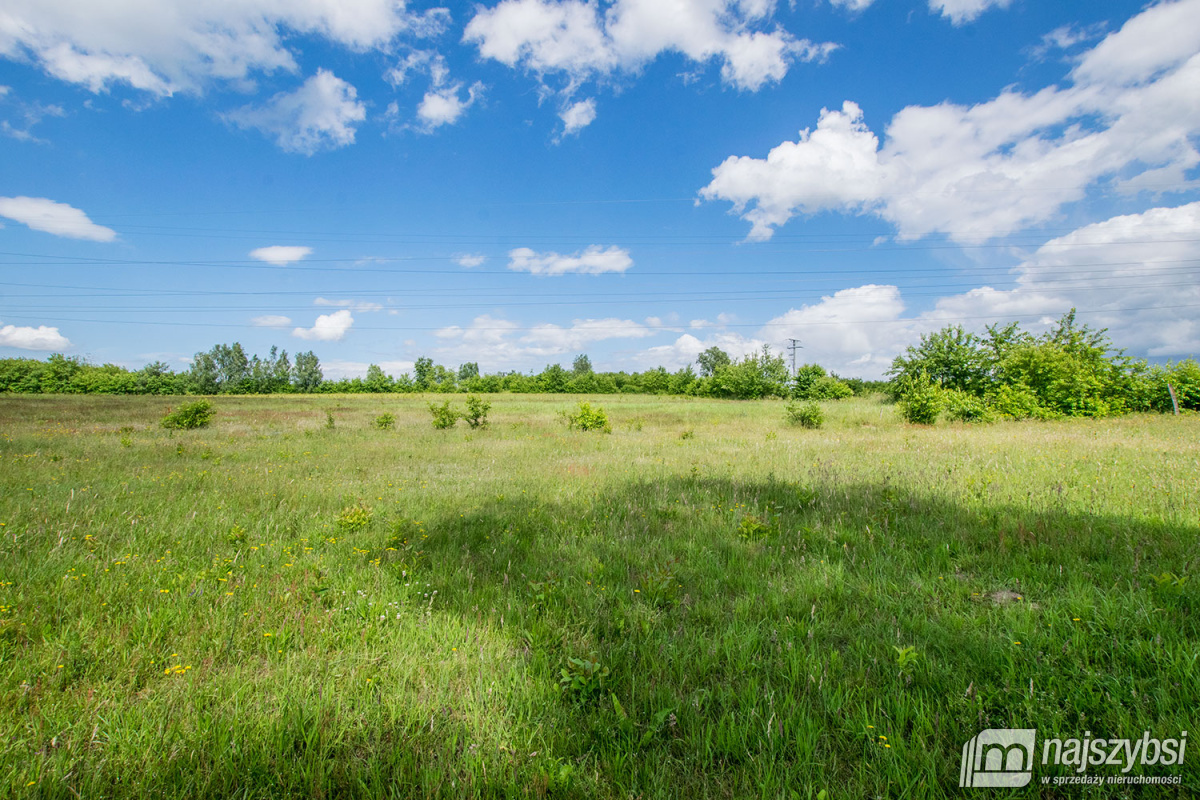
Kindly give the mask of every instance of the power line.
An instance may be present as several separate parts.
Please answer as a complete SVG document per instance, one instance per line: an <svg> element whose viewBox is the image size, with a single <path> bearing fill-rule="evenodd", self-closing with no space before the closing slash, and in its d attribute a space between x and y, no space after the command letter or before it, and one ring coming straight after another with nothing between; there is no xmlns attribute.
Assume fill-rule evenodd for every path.
<svg viewBox="0 0 1200 800"><path fill-rule="evenodd" d="M704 327L723 328L758 328L771 327L794 328L798 327L854 325L908 325L930 323L957 323L984 320L1009 320L1025 318L1044 318L1053 312L1042 311L947 317L918 317L886 319L792 321L756 323L729 323ZM81 318L47 317L32 318L19 315L6 315L6 319L30 320L48 322L97 323L111 326L117 324L180 327L209 327L265 330L268 326L227 323L136 320L108 320ZM355 326L354 331L439 331L456 328L464 332L492 330L514 332L523 332L546 329L546 324L534 326L501 325L495 326L460 326L456 325L424 326ZM1088 309L1076 309L1076 315L1095 314L1107 314L1136 311L1160 311L1190 308L1200 308L1200 304L1169 305ZM690 328L686 326L665 324L661 325L639 325L644 329L683 333ZM628 325L616 326L588 325L588 331L628 330ZM570 327L552 326L570 332Z"/></svg>

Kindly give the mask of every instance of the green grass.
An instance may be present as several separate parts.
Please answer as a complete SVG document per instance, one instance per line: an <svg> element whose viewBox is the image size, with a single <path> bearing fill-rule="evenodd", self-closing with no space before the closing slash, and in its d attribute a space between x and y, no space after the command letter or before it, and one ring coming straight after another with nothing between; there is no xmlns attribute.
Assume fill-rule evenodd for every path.
<svg viewBox="0 0 1200 800"><path fill-rule="evenodd" d="M1200 701L1200 579L1195 578L1200 528L1200 416L1146 416L1047 423L909 426L878 399L826 403L822 430L788 426L782 403L602 397L613 434L568 430L559 414L586 397L493 396L489 430L433 430L425 396L219 397L210 429L172 432L158 426L168 401L152 398L0 396L0 795L37 797L817 797L956 797L962 744L986 727L1038 727L1040 736L1172 737L1192 728ZM1103 787L1041 787L974 791L981 796L1138 797ZM1183 785L1152 794L1183 797L1200 792L1200 755L1189 752L1182 767L1135 767L1135 774L1182 774ZM374 427L381 413L395 414L393 430Z"/></svg>

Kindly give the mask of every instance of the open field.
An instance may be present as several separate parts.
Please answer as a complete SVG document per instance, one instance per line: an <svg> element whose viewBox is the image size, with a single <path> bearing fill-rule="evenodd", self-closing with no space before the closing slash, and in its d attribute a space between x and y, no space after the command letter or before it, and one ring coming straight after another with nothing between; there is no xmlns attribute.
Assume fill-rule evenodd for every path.
<svg viewBox="0 0 1200 800"><path fill-rule="evenodd" d="M923 428L901 424L892 407L871 399L829 404L823 430L785 426L782 403L603 397L613 434L570 432L556 415L578 397L494 395L489 430L432 430L426 396L219 398L211 429L170 433L157 424L171 398L0 396L0 795L44 797L766 797L957 797L962 744L985 728L1037 728L1041 737L1177 737L1200 721L1200 417L1193 415ZM1028 788L976 793L1009 797L1191 797L1200 792L1200 751L1193 744L1181 766L1136 766L1130 774L1183 776L1178 788L1042 787L1040 777L1075 774L1073 767L1038 768ZM397 415L392 431L371 426L384 411ZM1114 766L1093 766L1087 774L1120 775Z"/></svg>

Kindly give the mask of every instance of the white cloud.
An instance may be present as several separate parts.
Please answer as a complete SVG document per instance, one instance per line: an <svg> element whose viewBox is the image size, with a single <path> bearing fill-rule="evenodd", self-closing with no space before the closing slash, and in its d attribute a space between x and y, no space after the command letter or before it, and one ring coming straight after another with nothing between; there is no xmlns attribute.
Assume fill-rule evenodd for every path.
<svg viewBox="0 0 1200 800"><path fill-rule="evenodd" d="M313 252L312 247L302 246L295 246L273 245L254 249L249 254L250 258L281 266L301 260Z"/></svg>
<svg viewBox="0 0 1200 800"><path fill-rule="evenodd" d="M765 239L793 216L827 210L875 214L895 225L902 239L943 233L960 242L978 243L1051 220L1065 205L1084 198L1090 185L1107 181L1123 192L1179 190L1195 186L1186 174L1200 163L1195 141L1200 132L1200 101L1194 87L1200 84L1200 0L1182 0L1149 8L1084 55L1073 72L1074 85L1025 94L1012 89L987 102L969 107L952 104L906 107L892 118L882 147L863 122L859 107L848 100L839 111L823 111L816 130L773 148L766 158L731 157L713 170L713 181L699 192L702 198L727 200L752 225L750 239Z"/></svg>
<svg viewBox="0 0 1200 800"><path fill-rule="evenodd" d="M359 312L371 312L383 310L384 306L379 303L346 299L333 300L322 297L317 297L314 301L314 305L320 306L346 308Z"/></svg>
<svg viewBox="0 0 1200 800"><path fill-rule="evenodd" d="M864 10L872 4L875 0L830 0L832 5L846 9L852 12L856 12Z"/></svg>
<svg viewBox="0 0 1200 800"><path fill-rule="evenodd" d="M425 131L429 132L443 125L456 123L465 111L476 102L482 93L483 85L477 82L469 88L466 99L461 98L462 83L454 83L440 88L432 89L425 94L417 109L417 115Z"/></svg>
<svg viewBox="0 0 1200 800"><path fill-rule="evenodd" d="M783 78L794 61L824 60L836 46L799 39L772 21L775 0L693 0L685 3L656 0L615 0L602 12L600 4L573 0L504 0L491 8L480 7L465 28L464 41L476 45L481 56L534 73L540 81L555 75L564 81L563 95L568 99L584 81L637 72L664 53L677 53L696 66L718 61L723 83L751 92ZM583 120L579 108L574 119Z"/></svg>
<svg viewBox="0 0 1200 800"><path fill-rule="evenodd" d="M0 216L22 223L32 229L62 237L104 242L113 241L116 237L116 231L92 222L82 210L44 198L18 197L0 197Z"/></svg>
<svg viewBox="0 0 1200 800"><path fill-rule="evenodd" d="M672 371L691 365L695 368L697 355L713 346L720 348L736 360L760 350L766 342L759 338L746 337L739 333L728 331L720 331L702 339L692 334L683 334L670 344L650 347L632 355L632 360L642 368L653 368L661 366Z"/></svg>
<svg viewBox="0 0 1200 800"><path fill-rule="evenodd" d="M475 318L469 326L449 326L435 331L435 335L443 344L434 353L441 359L452 361L477 361L485 369L510 369L515 364L541 366L549 359L583 351L590 344L601 341L650 337L658 334L660 330L632 320L616 318L594 319L576 319L568 326L544 323L525 328L512 321L482 315Z"/></svg>
<svg viewBox="0 0 1200 800"><path fill-rule="evenodd" d="M1108 36L1082 58L1072 74L1077 82L1122 86L1143 83L1188 61L1200 50L1200 4L1192 0L1178 0L1174 2L1161 2L1129 20L1120 30Z"/></svg>
<svg viewBox="0 0 1200 800"><path fill-rule="evenodd" d="M486 260L486 256L479 254L462 254L455 257L455 263L465 268L473 268L482 265Z"/></svg>
<svg viewBox="0 0 1200 800"><path fill-rule="evenodd" d="M330 359L321 361L321 366L324 377L331 380L339 380L347 378L365 378L370 363L337 359ZM384 360L376 363L385 373L394 377L410 371L414 365L413 361L399 360Z"/></svg>
<svg viewBox="0 0 1200 800"><path fill-rule="evenodd" d="M563 135L574 135L592 123L596 117L595 99L590 98L567 105L559 114L564 124Z"/></svg>
<svg viewBox="0 0 1200 800"><path fill-rule="evenodd" d="M915 336L913 321L901 318L905 307L899 289L895 286L870 284L841 290L823 298L817 303L790 310L768 322L758 334L781 349L789 338L799 339L802 348L797 355L797 363L818 363L841 374L862 375L879 378L892 361Z"/></svg>
<svg viewBox="0 0 1200 800"><path fill-rule="evenodd" d="M404 0L306 0L297 3L274 0L240 0L236 2L196 2L192 0L128 0L124 2L95 2L91 0L7 0L0 16L0 55L14 60L31 60L51 76L100 92L119 82L163 97L178 91L201 91L215 80L246 87L255 72L297 71L296 59L284 41L294 34L310 34L356 51L386 48L399 34L428 35L440 31L450 14L443 8L420 13L408 12Z"/></svg>
<svg viewBox="0 0 1200 800"><path fill-rule="evenodd" d="M991 7L1006 8L1012 0L929 0L929 6L932 11L939 12L946 17L955 25L961 25L973 21L985 11Z"/></svg>
<svg viewBox="0 0 1200 800"><path fill-rule="evenodd" d="M585 274L622 273L634 264L627 250L614 246L603 248L595 244L581 252L566 256L555 252L538 253L529 248L519 248L509 251L509 270L529 272L536 275L561 275L571 273Z"/></svg>
<svg viewBox="0 0 1200 800"><path fill-rule="evenodd" d="M1053 50L1068 50L1080 44L1100 37L1105 31L1105 24L1101 22L1084 27L1071 24L1063 25L1043 35L1040 43L1031 49L1032 56L1039 59L1043 58Z"/></svg>
<svg viewBox="0 0 1200 800"><path fill-rule="evenodd" d="M448 72L443 56L432 50L414 50L406 55L384 74L385 80L396 89L408 81L410 75L416 72L429 72L435 85L439 85Z"/></svg>
<svg viewBox="0 0 1200 800"><path fill-rule="evenodd" d="M354 319L350 311L343 309L327 315L319 315L313 327L308 329L297 327L292 332L293 336L306 340L329 341L340 341L353 324Z"/></svg>
<svg viewBox="0 0 1200 800"><path fill-rule="evenodd" d="M324 69L320 69L294 92L277 94L262 106L247 106L225 114L224 118L240 127L257 129L274 138L281 150L310 156L321 150L339 148L354 143L356 125L366 118L366 107L358 101L356 88Z"/></svg>
<svg viewBox="0 0 1200 800"><path fill-rule="evenodd" d="M615 318L598 319L577 319L568 327L547 323L532 327L520 340L527 348L550 355L578 351L591 343L613 339L642 338L656 335L658 331L632 320Z"/></svg>
<svg viewBox="0 0 1200 800"><path fill-rule="evenodd" d="M0 328L0 346L37 351L60 351L68 348L72 345L67 338L61 335L57 327L40 326L36 327L5 325Z"/></svg>
<svg viewBox="0 0 1200 800"><path fill-rule="evenodd" d="M1184 356L1200 353L1200 280L1196 280L1200 249L1194 233L1200 229L1200 201L1177 207L1158 207L1139 214L1117 216L1048 241L1016 268L1017 286L1009 291L983 287L962 294L941 298L924 319L977 318L973 325L981 329L986 322L1005 322L1017 316L1039 315L1050 321L1073 307L1089 312L1080 319L1095 327L1107 327L1116 345L1152 356Z"/></svg>
<svg viewBox="0 0 1200 800"><path fill-rule="evenodd" d="M900 290L895 286L869 285L846 289L770 320L756 335L781 349L789 337L798 338L803 346L797 361L815 362L844 375L880 378L899 353L924 334L955 324L980 333L990 324L1017 321L1027 330L1042 331L1072 308L1078 308L1080 321L1098 329L1107 328L1112 342L1134 354L1180 358L1200 353L1200 282L1195 278L1200 260L1200 243L1193 234L1200 228L1200 202L1175 207L1161 207L1088 225L1045 243L1014 268L1016 287L1006 290L983 285L962 293L939 298L931 309L907 317ZM705 347L683 336L676 345L648 350L667 363L665 354L673 347L682 355Z"/></svg>
<svg viewBox="0 0 1200 800"><path fill-rule="evenodd" d="M56 117L60 118L66 116L66 111L62 106L55 104L46 105L39 102L20 103L17 111L21 121L15 125L9 120L0 121L0 133L20 141L40 143L46 142L34 135L32 129L47 117ZM0 92L0 99L4 98L8 91Z"/></svg>
<svg viewBox="0 0 1200 800"><path fill-rule="evenodd" d="M816 131L802 130L796 142L784 142L771 150L766 159L731 156L713 170L713 181L700 192L705 199L723 199L733 202L735 211L752 223L750 238L754 240L770 239L774 229L798 213L810 214L827 209L854 211L869 207L879 198L884 184L877 158L878 140L862 121L862 111L854 102L846 101L840 111L822 110Z"/></svg>
<svg viewBox="0 0 1200 800"><path fill-rule="evenodd" d="M290 325L292 321L289 317L280 315L262 315L252 319L251 322L254 326L276 328L282 328Z"/></svg>

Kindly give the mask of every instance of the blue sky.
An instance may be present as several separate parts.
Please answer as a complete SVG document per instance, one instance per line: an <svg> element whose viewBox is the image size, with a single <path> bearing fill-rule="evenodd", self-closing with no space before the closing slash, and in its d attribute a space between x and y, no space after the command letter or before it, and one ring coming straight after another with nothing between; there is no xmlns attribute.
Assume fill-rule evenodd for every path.
<svg viewBox="0 0 1200 800"><path fill-rule="evenodd" d="M1015 318L1036 331L1071 308L1134 353L1161 360L1200 355L1200 1L1043 3L1030 0L617 0L613 2L518 0L442 6L392 0L189 2L182 0L8 0L0 21L0 356L43 356L55 350L133 367L158 359L183 369L194 352L236 339L252 351L314 349L330 376L361 374L371 362L399 374L423 354L450 366L476 360L485 371L539 369L586 351L602 369L679 368L711 344L737 355L799 338L803 357L846 375L876 377L920 334L957 322L973 329Z"/></svg>

